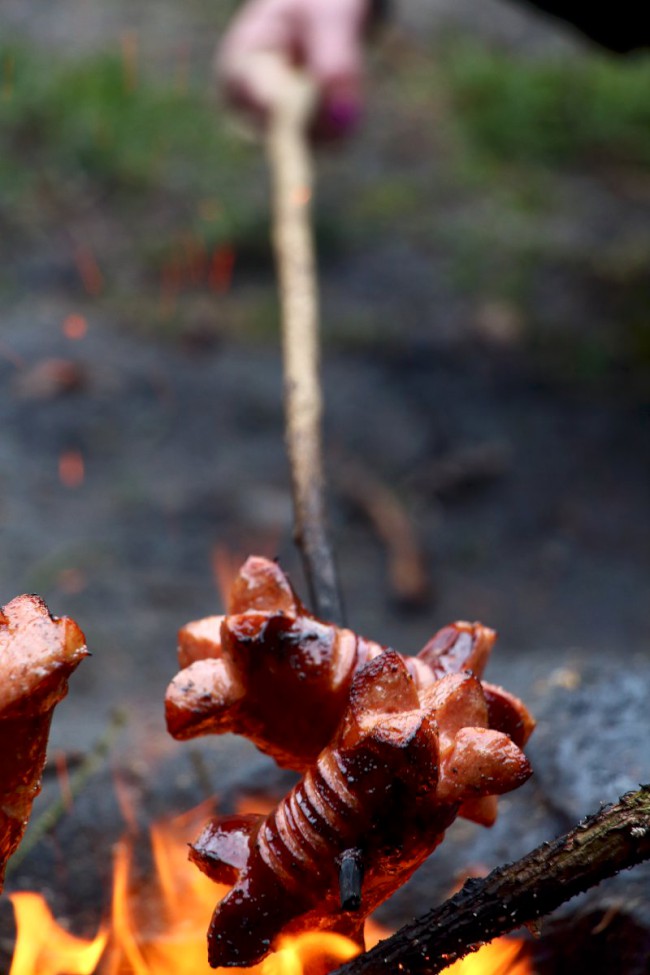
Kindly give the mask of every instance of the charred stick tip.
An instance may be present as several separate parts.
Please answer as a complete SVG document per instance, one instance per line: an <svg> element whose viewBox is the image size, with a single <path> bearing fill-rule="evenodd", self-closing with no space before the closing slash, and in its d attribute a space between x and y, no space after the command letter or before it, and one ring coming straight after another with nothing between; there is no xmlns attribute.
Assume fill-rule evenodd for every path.
<svg viewBox="0 0 650 975"><path fill-rule="evenodd" d="M361 905L363 871L359 850L346 850L341 856L339 862L339 885L341 910L346 912L357 911Z"/></svg>

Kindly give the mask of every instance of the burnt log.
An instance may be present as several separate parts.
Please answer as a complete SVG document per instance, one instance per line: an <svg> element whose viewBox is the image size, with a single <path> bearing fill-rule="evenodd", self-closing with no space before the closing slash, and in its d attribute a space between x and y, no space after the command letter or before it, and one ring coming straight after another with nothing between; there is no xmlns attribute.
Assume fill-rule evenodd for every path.
<svg viewBox="0 0 650 975"><path fill-rule="evenodd" d="M629 975L648 975L650 956L650 933L629 910L625 900L619 900L618 904L605 909L590 910L577 916L555 918L544 925L542 937L529 946L535 972L539 975L593 975L597 972L608 972ZM635 876L642 871L634 870Z"/></svg>
<svg viewBox="0 0 650 975"><path fill-rule="evenodd" d="M458 894L380 943L375 948L336 970L335 975L376 975L398 969L402 975L434 975L484 943L543 917L570 899L623 870L650 858L650 785L624 796L615 804L584 820L568 833L551 842L544 843L516 862L494 870L485 879L469 879Z"/></svg>

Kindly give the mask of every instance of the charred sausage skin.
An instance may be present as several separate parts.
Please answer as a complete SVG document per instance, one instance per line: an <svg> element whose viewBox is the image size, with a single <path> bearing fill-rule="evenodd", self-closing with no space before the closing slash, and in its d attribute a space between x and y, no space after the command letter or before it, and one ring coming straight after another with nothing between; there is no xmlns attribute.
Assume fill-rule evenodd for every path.
<svg viewBox="0 0 650 975"><path fill-rule="evenodd" d="M48 735L54 707L67 693L69 676L87 654L84 635L72 619L51 617L45 602L36 595L21 595L0 609L0 891L2 887L7 861L21 840L31 812L32 803L40 791L42 770L45 763Z"/></svg>
<svg viewBox="0 0 650 975"><path fill-rule="evenodd" d="M261 960L285 934L314 930L334 930L363 943L363 922L368 915L403 883L444 838L444 832L466 803L478 803L521 785L530 776L530 765L520 749L505 733L488 728L488 706L480 681L471 674L447 674L421 691L400 655L387 650L357 671L350 689L349 700L333 739L286 797L267 816L227 817L211 821L191 849L191 858L212 880L235 884L215 910L207 937L211 966L249 966ZM337 872L343 853L353 849L363 872L362 900L357 911L341 911Z"/></svg>
<svg viewBox="0 0 650 975"><path fill-rule="evenodd" d="M369 662L385 652L386 648L347 629L318 620L304 608L281 569L274 562L255 556L248 559L234 582L227 614L190 623L180 631L178 655L182 669L168 686L165 703L167 726L173 737L182 740L213 733L235 732L249 738L280 765L300 771L309 768L334 733L344 712L354 675ZM479 623L456 622L436 633L417 656L403 656L403 661L418 688L423 689L447 674L469 670L481 677L495 640L495 632ZM497 687L485 685L491 704L491 727L506 732L522 746L535 724L522 703Z"/></svg>

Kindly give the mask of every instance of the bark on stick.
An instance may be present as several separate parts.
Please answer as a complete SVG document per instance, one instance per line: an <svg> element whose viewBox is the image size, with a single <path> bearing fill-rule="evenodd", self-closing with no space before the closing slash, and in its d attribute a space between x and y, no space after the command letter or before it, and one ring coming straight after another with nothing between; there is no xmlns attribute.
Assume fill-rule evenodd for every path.
<svg viewBox="0 0 650 975"><path fill-rule="evenodd" d="M457 959L480 947L484 943L546 915L574 896L595 886L605 879L650 858L650 785L643 785L637 791L626 794L615 804L586 819L560 838L543 844L518 861L496 869L485 878L469 880L457 895L403 928L371 950L336 970L335 975L436 975Z"/></svg>

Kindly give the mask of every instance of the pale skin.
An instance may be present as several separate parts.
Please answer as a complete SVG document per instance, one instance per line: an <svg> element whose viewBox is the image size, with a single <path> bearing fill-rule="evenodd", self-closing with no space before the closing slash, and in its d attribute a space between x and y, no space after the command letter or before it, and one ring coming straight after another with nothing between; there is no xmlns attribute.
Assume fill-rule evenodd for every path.
<svg viewBox="0 0 650 975"><path fill-rule="evenodd" d="M275 96L274 86L256 69L262 55L274 54L287 63L303 67L316 85L319 97L317 128L321 136L343 136L355 127L362 110L363 36L367 16L368 0L248 0L233 19L222 40L216 59L218 77L230 102L262 123L268 114Z"/></svg>

